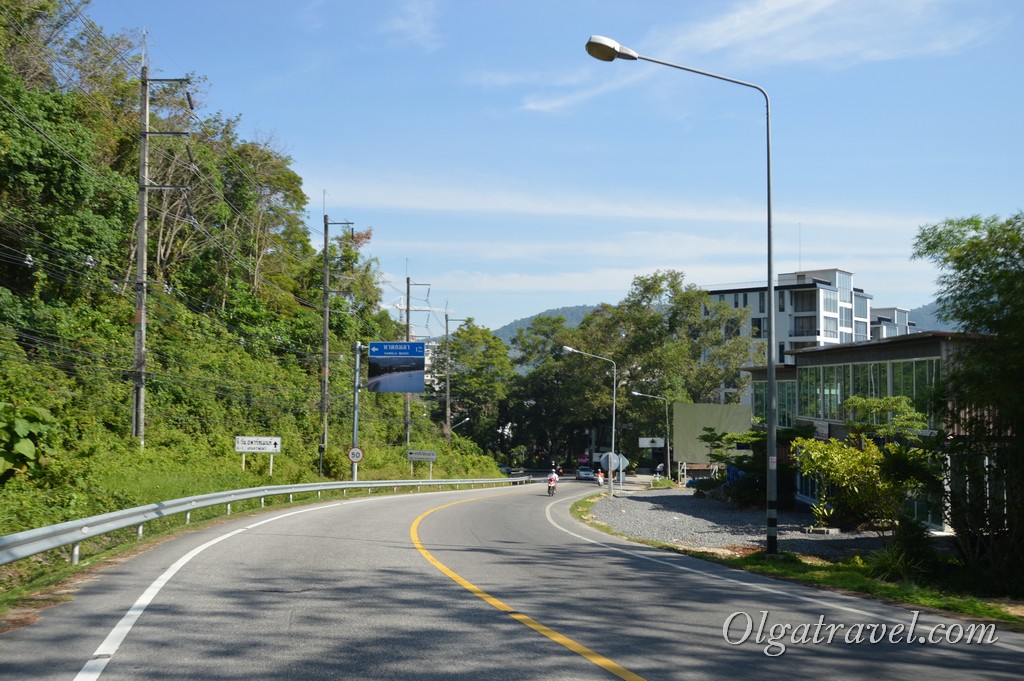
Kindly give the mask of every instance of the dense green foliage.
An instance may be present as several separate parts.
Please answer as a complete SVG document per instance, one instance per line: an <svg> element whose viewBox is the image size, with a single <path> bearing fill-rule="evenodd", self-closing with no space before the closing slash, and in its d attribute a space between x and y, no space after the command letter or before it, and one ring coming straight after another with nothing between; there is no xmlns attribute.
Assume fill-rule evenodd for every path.
<svg viewBox="0 0 1024 681"><path fill-rule="evenodd" d="M71 7L29 0L3 0L0 6L0 328L0 535L121 508L220 489L314 480L320 471L322 307L324 256L330 264L328 446L322 463L325 477L348 478L354 383L352 353L355 343L403 338L402 330L381 307L381 275L366 251L373 233L354 231L332 238L326 255L314 249L305 223L306 197L289 158L265 143L241 138L238 118L201 117L189 110L186 90L202 83L152 83L149 130L189 133L188 137L149 137L149 183L178 189L148 190L146 280L135 281L142 86L136 46L125 36L107 36ZM360 444L367 452L360 478L407 477L401 395L372 394L361 399ZM414 422L413 445L440 451L435 476L494 475L495 463L471 442L457 437L449 445L431 422ZM132 438L137 286L146 286L145 440ZM234 448L235 435L277 435L283 443L269 480L269 456L249 454L245 471Z"/></svg>
<svg viewBox="0 0 1024 681"><path fill-rule="evenodd" d="M1021 294L1024 280L1024 212L1006 219L974 217L947 221L920 229L915 245L914 257L933 261L940 269L938 302L940 318L957 322L963 331L986 336L959 345L935 402L951 434L935 458L944 465L950 486L945 490L949 522L956 532L963 558L986 582L1017 593L1024 593L1024 504L1024 404L1020 394L1024 378L1024 298Z"/></svg>
<svg viewBox="0 0 1024 681"><path fill-rule="evenodd" d="M854 395L845 401L844 406L850 416L847 425L849 435L845 441L833 438L826 441L813 438L797 438L793 444L801 472L818 480L818 501L812 509L820 525L844 528L867 526L891 529L902 516L906 501L912 494L933 489L939 478L928 466L928 457L920 447L917 434L927 426L925 416L914 411L908 397L867 398Z"/></svg>

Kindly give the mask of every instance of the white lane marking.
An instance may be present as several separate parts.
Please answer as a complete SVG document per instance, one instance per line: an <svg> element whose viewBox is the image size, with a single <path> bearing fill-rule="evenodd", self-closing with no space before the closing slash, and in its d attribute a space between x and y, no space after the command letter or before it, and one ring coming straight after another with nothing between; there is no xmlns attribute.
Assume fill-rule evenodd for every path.
<svg viewBox="0 0 1024 681"><path fill-rule="evenodd" d="M160 591L177 572L195 557L211 546L245 531L271 522L302 513L339 506L343 501L294 511L260 521L217 537L191 550L163 572L146 590L129 609L96 650L75 678L75 681L94 681L99 678L105 667L126 637L135 623Z"/></svg>
<svg viewBox="0 0 1024 681"><path fill-rule="evenodd" d="M871 617L902 624L905 620L847 606L835 601L807 596L795 592L724 576L679 564L586 537L559 525L551 515L551 507L557 502L550 502L545 509L545 515L549 523L557 529L580 540L667 567L708 577L721 581L773 594L779 596L801 600L824 607L831 608L870 618ZM993 644L1018 652L1024 652L1024 648L1006 642L1001 638Z"/></svg>

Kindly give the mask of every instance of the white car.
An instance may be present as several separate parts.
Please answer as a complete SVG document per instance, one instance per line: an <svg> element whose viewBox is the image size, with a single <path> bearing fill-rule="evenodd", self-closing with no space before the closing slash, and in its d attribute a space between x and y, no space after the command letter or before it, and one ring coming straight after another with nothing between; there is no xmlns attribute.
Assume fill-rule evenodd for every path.
<svg viewBox="0 0 1024 681"><path fill-rule="evenodd" d="M575 478L578 480L595 480L595 474L592 468L586 466L582 466L577 468Z"/></svg>

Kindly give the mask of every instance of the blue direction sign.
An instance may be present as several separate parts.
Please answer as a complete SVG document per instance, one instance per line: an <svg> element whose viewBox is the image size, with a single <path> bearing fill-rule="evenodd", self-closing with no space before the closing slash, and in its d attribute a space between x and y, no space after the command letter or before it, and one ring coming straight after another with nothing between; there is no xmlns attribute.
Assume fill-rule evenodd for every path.
<svg viewBox="0 0 1024 681"><path fill-rule="evenodd" d="M425 342L370 342L369 348L368 390L372 392L398 392L407 393L424 391L425 377Z"/></svg>

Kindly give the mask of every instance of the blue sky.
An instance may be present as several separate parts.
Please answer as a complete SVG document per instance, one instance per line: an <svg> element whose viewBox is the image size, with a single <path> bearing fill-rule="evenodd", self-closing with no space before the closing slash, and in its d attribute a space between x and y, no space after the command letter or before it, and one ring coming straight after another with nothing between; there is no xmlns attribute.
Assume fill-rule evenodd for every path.
<svg viewBox="0 0 1024 681"><path fill-rule="evenodd" d="M855 272L855 286L874 296L874 306L918 307L934 299L936 271L929 263L909 260L919 226L973 214L1009 216L1023 209L1024 3L1008 0L695 0L678 2L581 0L228 0L157 2L94 0L87 13L109 33L146 31L152 77L207 76L200 113L241 114L246 138L266 141L291 158L310 198L309 223L314 244L322 243L323 214L375 232L366 254L380 260L388 305L399 306L411 277L414 307L434 309L412 314L415 334L443 334L443 312L493 328L553 307L621 301L635 276L661 269L682 270L688 282L706 286L766 280L765 111L762 96L750 89L643 61L598 62L583 50L590 34L607 35L643 55L758 84L771 96L775 272L838 267Z"/></svg>

